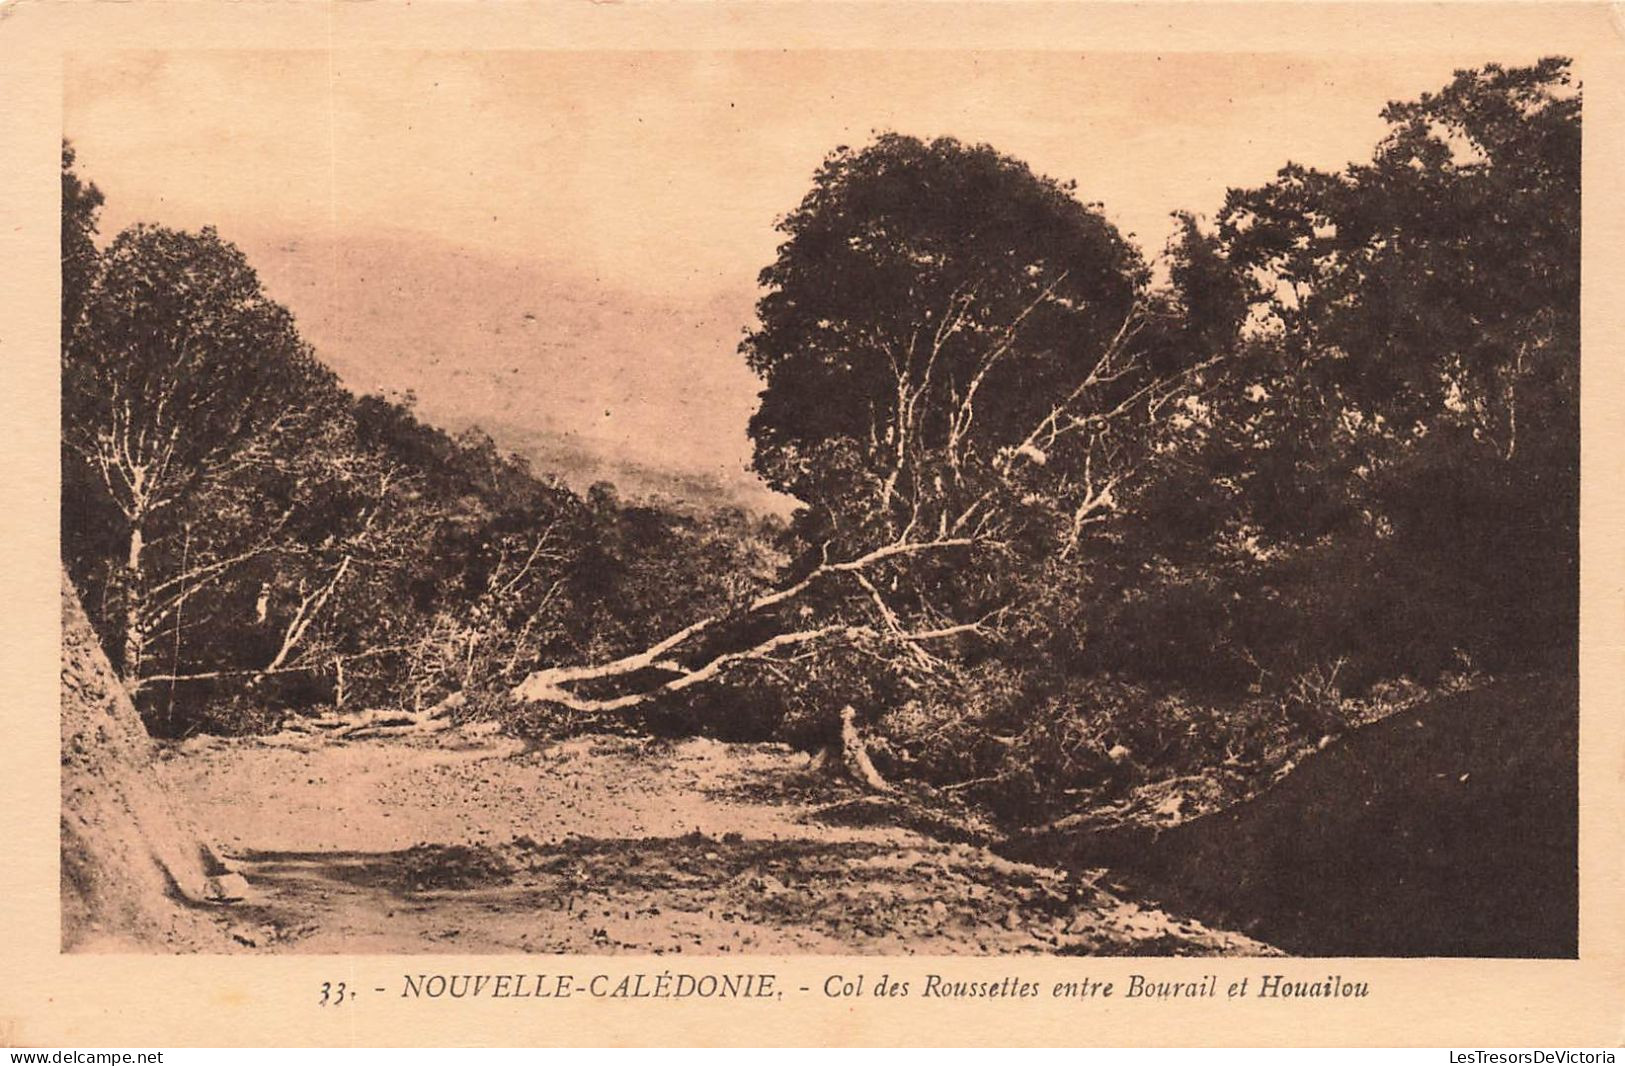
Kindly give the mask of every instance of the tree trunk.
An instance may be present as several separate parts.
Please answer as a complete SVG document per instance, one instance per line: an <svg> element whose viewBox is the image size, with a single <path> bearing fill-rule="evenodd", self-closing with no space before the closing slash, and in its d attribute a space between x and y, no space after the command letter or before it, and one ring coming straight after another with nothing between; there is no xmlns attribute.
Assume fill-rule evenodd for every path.
<svg viewBox="0 0 1625 1066"><path fill-rule="evenodd" d="M871 791L886 793L894 791L893 787L876 768L869 756L864 742L855 722L856 710L849 704L840 709L840 738L826 746L814 759L813 770L831 777L857 784Z"/></svg>
<svg viewBox="0 0 1625 1066"><path fill-rule="evenodd" d="M144 620L145 609L144 580L142 571L143 531L141 520L137 519L131 523L128 554L125 570L125 599L122 673L126 689L132 694L140 687L145 645Z"/></svg>

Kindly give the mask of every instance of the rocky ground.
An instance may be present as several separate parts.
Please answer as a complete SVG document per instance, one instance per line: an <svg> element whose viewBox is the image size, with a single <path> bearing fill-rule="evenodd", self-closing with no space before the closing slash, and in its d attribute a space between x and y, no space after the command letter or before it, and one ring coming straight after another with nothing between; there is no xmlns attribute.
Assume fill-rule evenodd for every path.
<svg viewBox="0 0 1625 1066"><path fill-rule="evenodd" d="M164 752L160 774L255 889L255 898L231 908L233 936L245 949L311 953L516 952L951 954L1258 954L1272 948L1133 901L1101 870L1072 873L1002 859L975 843L953 843L904 827L872 801L809 774L807 757L778 746L586 737L536 749L495 735L454 729L432 735L336 740L316 736L229 740L200 738Z"/></svg>

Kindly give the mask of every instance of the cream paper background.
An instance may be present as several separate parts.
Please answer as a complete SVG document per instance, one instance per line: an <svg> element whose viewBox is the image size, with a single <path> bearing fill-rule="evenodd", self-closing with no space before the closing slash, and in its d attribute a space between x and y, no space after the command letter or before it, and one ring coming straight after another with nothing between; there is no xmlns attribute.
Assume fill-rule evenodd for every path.
<svg viewBox="0 0 1625 1066"><path fill-rule="evenodd" d="M765 3L276 2L12 2L0 9L0 440L0 544L5 582L0 608L0 691L5 711L0 773L0 1044L47 1047L264 1045L837 1044L1620 1046L1625 1040L1625 649L1625 435L1625 373L1619 343L1625 328L1625 8L1599 4L1140 4L987 2ZM1444 84L1429 54L1572 55L1585 89L1582 583L1581 958L1577 961L730 957L63 956L59 951L58 891L57 245L63 54L92 59L98 50L273 49L656 49L889 50L952 52L965 49L1143 53L1205 52L1416 55L1419 71ZM786 997L771 1001L401 1000L403 973L621 973L775 972ZM1156 980L1233 979L1273 972L1310 980L1334 974L1371 984L1367 1000L1145 1002L1120 996L1130 973ZM818 990L829 975L885 974L919 987L927 973L972 980L1017 976L1046 986L1038 1000L827 999ZM1119 982L1111 1000L1051 1000L1049 984L1086 977ZM362 996L340 1007L317 1007L320 983L344 981Z"/></svg>

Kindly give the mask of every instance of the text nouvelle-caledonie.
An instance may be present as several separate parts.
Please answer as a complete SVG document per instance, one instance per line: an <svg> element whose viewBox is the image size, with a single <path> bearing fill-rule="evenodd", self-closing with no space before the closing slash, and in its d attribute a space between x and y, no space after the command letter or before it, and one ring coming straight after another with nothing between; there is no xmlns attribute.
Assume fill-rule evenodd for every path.
<svg viewBox="0 0 1625 1066"><path fill-rule="evenodd" d="M820 992L829 998L871 995L891 998L917 994L923 998L1040 998L1047 990L1050 998L1195 999L1242 998L1312 999L1321 998L1363 998L1369 995L1368 983L1331 975L1318 979L1299 979L1278 973L1239 978L1222 985L1217 974L1184 981L1152 980L1134 973L1124 981L1062 981L1051 984L1014 977L991 980L960 980L929 973L921 984L882 977L867 984L864 978L829 977L819 986L796 987L791 992ZM404 974L400 997L414 999L563 999L579 996L614 999L777 999L786 992L777 975L768 973L697 973L666 971L587 975L531 973L487 974Z"/></svg>

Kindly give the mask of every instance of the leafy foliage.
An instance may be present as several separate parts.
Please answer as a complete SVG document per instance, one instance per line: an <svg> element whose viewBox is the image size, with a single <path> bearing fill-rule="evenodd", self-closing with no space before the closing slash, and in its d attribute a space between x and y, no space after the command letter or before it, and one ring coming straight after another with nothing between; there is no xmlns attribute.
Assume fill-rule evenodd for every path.
<svg viewBox="0 0 1625 1066"><path fill-rule="evenodd" d="M1268 187L1231 193L1217 223L1220 238L1235 269L1250 280L1265 353L1248 385L1269 396L1233 446L1264 456L1249 470L1248 520L1280 551L1336 552L1364 602L1336 604L1339 614L1390 618L1386 669L1434 674L1460 652L1494 668L1537 665L1549 654L1573 655L1577 617L1580 103L1562 60L1546 60L1530 68L1463 71L1441 92L1385 110L1391 129L1370 163L1329 175L1290 166Z"/></svg>

